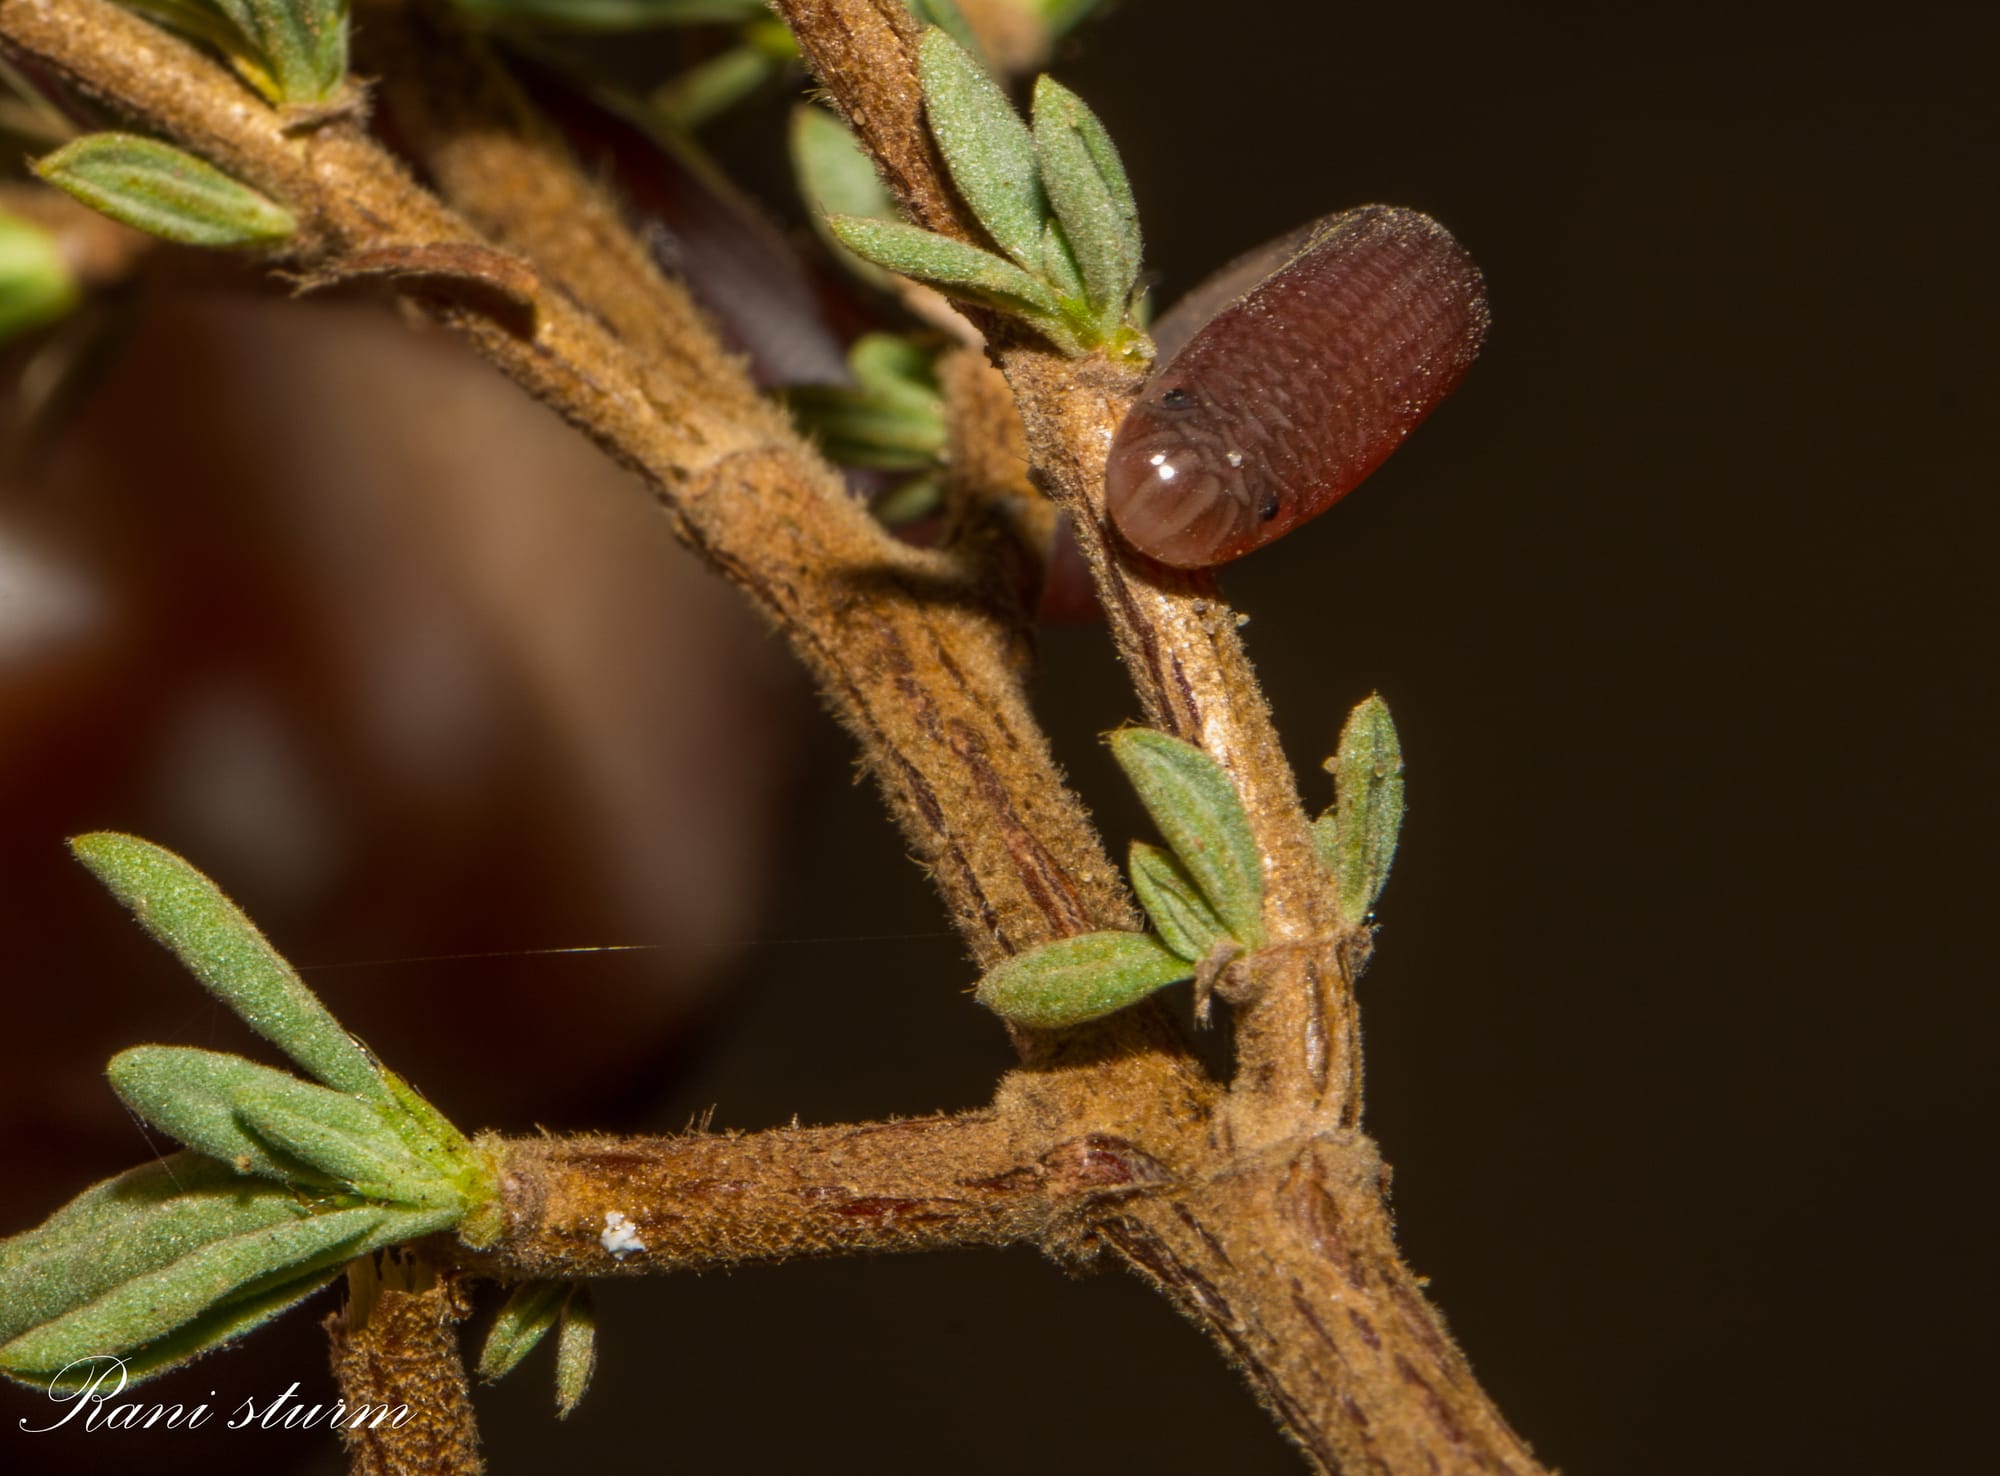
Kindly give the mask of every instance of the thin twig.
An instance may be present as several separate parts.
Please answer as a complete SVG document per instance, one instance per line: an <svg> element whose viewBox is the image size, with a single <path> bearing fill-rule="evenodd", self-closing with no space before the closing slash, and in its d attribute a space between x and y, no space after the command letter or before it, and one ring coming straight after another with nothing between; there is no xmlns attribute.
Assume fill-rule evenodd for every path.
<svg viewBox="0 0 2000 1476"><path fill-rule="evenodd" d="M1003 331L989 334L1018 401L1039 484L1074 515L1148 720L1200 743L1236 778L1264 855L1269 937L1239 998L1239 1070L1226 1098L1186 1062L1157 1010L1129 1010L1105 1027L1024 1040L1032 1065L1002 1081L990 1115L738 1138L506 1145L511 1227L489 1254L499 1270L612 1269L604 1216L618 1212L661 1249L646 1265L1028 1238L1061 1252L1107 1242L1215 1338L1321 1470L1534 1472L1538 1468L1479 1388L1391 1243L1380 1162L1359 1132L1358 1045L1342 938L1290 776L1227 608L1204 577L1173 575L1131 559L1106 535L1101 504L1103 454L1135 388L1131 372L1094 359L1071 363ZM687 372L720 356L696 318L667 329L675 342L636 348L616 333L590 268L518 211L481 210L491 241L421 189L347 117L294 133L211 61L101 0L0 0L0 36L106 102L283 201L302 221L295 264L336 277L359 262L427 265L398 287L648 480L687 541L744 588L790 638L851 730L982 963L1073 931L1132 923L1131 903L1026 708L1004 636L948 560L902 548L877 530L810 449L728 385L686 386ZM780 0L808 57L919 223L969 235L923 131L912 58L913 24L898 0ZM456 259L525 314L446 289L435 270ZM1115 1141L1120 1183L1092 1183L1094 1155ZM497 177L474 169L447 186L471 201ZM524 169L569 168L530 136ZM728 1193L700 1192L694 1170L730 1176ZM737 1193L763 1202L753 1222L732 1217ZM599 233L606 271L630 269ZM982 1190L984 1164L1013 1187Z"/></svg>
<svg viewBox="0 0 2000 1476"><path fill-rule="evenodd" d="M1095 1132L1055 1142L1030 1142L1013 1116L993 1111L847 1126L663 1138L536 1138L484 1143L500 1167L506 1225L499 1243L466 1263L503 1279L596 1277L822 1256L931 1250L976 1245L1049 1244L1095 1205L1168 1181L1171 1168L1127 1140Z"/></svg>
<svg viewBox="0 0 2000 1476"><path fill-rule="evenodd" d="M1135 921L1123 884L1059 772L1023 699L1015 653L949 559L900 545L875 525L821 460L770 411L742 412L741 371L709 340L689 344L681 362L706 366L700 386L689 386L664 355L645 356L619 340L596 315L544 281L533 291L531 335L450 293L405 287L423 307L646 479L688 543L741 586L792 641L837 715L856 735L920 861L930 868L976 959L983 964L1068 933ZM305 269L333 270L348 256L493 245L423 190L349 120L294 134L226 72L190 47L103 0L0 0L0 35L97 98L189 147L286 204L303 222L295 256Z"/></svg>

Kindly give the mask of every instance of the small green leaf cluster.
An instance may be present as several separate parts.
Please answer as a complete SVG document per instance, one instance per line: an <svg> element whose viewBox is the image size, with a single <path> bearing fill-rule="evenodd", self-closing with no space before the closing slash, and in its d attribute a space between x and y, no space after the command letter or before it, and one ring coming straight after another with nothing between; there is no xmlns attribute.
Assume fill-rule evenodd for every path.
<svg viewBox="0 0 2000 1476"><path fill-rule="evenodd" d="M40 178L114 220L179 244L212 248L268 245L289 238L298 224L289 211L202 160L166 143L135 135L107 132L84 135L34 162L33 169Z"/></svg>
<svg viewBox="0 0 2000 1476"><path fill-rule="evenodd" d="M929 350L903 337L873 332L857 340L847 355L854 382L847 385L805 385L789 387L782 396L800 430L815 439L828 459L841 466L910 474L877 494L871 506L881 520L896 527L936 511L942 501L942 466L947 437L944 403Z"/></svg>
<svg viewBox="0 0 2000 1476"><path fill-rule="evenodd" d="M1352 709L1333 757L1324 764L1335 780L1335 804L1313 824L1314 840L1319 856L1334 878L1340 915L1349 927L1365 926L1394 863L1404 812L1404 767L1399 737L1387 704L1375 694Z"/></svg>
<svg viewBox="0 0 2000 1476"><path fill-rule="evenodd" d="M596 1366L596 1311L588 1284L537 1280L516 1286L502 1307L484 1343L477 1371L485 1382L498 1381L520 1364L552 1328L559 1328L557 1347L556 1398L558 1418L568 1418L587 1390Z"/></svg>
<svg viewBox="0 0 2000 1476"><path fill-rule="evenodd" d="M1021 120L997 82L945 29L932 25L921 41L920 72L928 123L956 188L998 251L987 250L886 217L879 208L827 212L827 228L854 254L887 271L923 281L954 297L986 306L1027 322L1068 354L1079 355L1105 346L1120 353L1140 342L1128 319L1143 248L1136 204L1121 161L1107 131L1078 96L1045 75L1035 83L1031 124Z"/></svg>
<svg viewBox="0 0 2000 1476"><path fill-rule="evenodd" d="M0 344L66 316L80 300L79 285L55 238L45 229L34 222L0 210Z"/></svg>
<svg viewBox="0 0 2000 1476"><path fill-rule="evenodd" d="M1240 797L1225 771L1199 749L1163 733L1135 728L1111 734L1111 749L1168 845L1132 844L1127 867L1135 892L1153 927L1149 932L1106 931L1067 938L1020 955L991 970L976 988L978 1000L1014 1023L1048 1029L1086 1022L1134 1004L1160 988L1190 978L1211 981L1235 958L1264 946L1262 861ZM1394 861L1404 810L1403 762L1398 734L1386 704L1377 694L1356 706L1344 726L1336 755L1325 764L1335 778L1336 802L1312 826L1316 852L1332 878L1341 920L1349 928L1365 928Z"/></svg>
<svg viewBox="0 0 2000 1476"><path fill-rule="evenodd" d="M847 354L853 385L806 385L789 387L783 395L801 429L816 438L829 459L841 465L896 471L934 470L946 445L944 402L929 352L896 334L870 333L858 339Z"/></svg>
<svg viewBox="0 0 2000 1476"><path fill-rule="evenodd" d="M171 852L130 836L98 832L72 842L76 855L211 992L318 1081L318 1085L235 1056L190 1048L151 1046L124 1051L108 1067L112 1086L135 1114L192 1149L94 1186L38 1228L0 1243L0 1373L42 1387L88 1382L91 1358L122 1357L129 1379L163 1371L231 1339L327 1284L350 1258L456 1226L471 1242L491 1239L495 1189L491 1169L457 1129L346 1032L244 915L208 879Z"/></svg>
<svg viewBox="0 0 2000 1476"><path fill-rule="evenodd" d="M275 105L308 107L329 102L344 84L348 65L349 0L121 0L128 6L219 50L251 85Z"/></svg>
<svg viewBox="0 0 2000 1476"><path fill-rule="evenodd" d="M1134 841L1128 864L1135 891L1153 926L1151 933L1108 931L1075 936L1023 953L990 971L976 988L979 1001L1014 1023L1043 1028L1072 1026L1116 1012L1181 979L1212 976L1238 955L1264 945L1262 861L1241 799L1227 773L1197 747L1160 732L1130 727L1110 735L1111 750L1168 845L1165 849Z"/></svg>

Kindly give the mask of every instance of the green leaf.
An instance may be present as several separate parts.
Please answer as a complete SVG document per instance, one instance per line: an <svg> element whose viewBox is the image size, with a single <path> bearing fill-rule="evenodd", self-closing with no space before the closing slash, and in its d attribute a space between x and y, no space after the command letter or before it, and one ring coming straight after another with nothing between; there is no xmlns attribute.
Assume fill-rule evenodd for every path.
<svg viewBox="0 0 2000 1476"><path fill-rule="evenodd" d="M207 0L210 5L226 17L272 84L269 94L275 103L301 105L324 102L334 95L345 80L348 57L348 0Z"/></svg>
<svg viewBox="0 0 2000 1476"><path fill-rule="evenodd" d="M0 344L66 316L80 300L79 287L53 235L35 223L0 211Z"/></svg>
<svg viewBox="0 0 2000 1476"><path fill-rule="evenodd" d="M492 1383L513 1370L535 1348L555 1324L572 1284L556 1281L531 1281L515 1286L504 1303L482 1347L477 1371L480 1378Z"/></svg>
<svg viewBox="0 0 2000 1476"><path fill-rule="evenodd" d="M1063 297L1081 303L1088 303L1088 290L1061 223L1052 218L1045 225L1042 253L1042 274Z"/></svg>
<svg viewBox="0 0 2000 1476"><path fill-rule="evenodd" d="M1163 942L1179 957L1196 965L1207 960L1217 944L1232 937L1186 870L1171 853L1136 840L1130 846L1128 868L1136 894Z"/></svg>
<svg viewBox="0 0 2000 1476"><path fill-rule="evenodd" d="M936 409L914 410L879 398L863 390L841 386L798 386L786 391L784 398L801 430L818 440L825 455L836 464L891 470L921 470L935 465L945 440L943 417Z"/></svg>
<svg viewBox="0 0 2000 1476"><path fill-rule="evenodd" d="M792 110L789 142L794 171L814 226L837 259L851 271L878 288L888 285L888 276L847 249L827 225L829 217L840 215L882 220L898 220L898 210L876 172L874 164L844 124L825 108L801 104Z"/></svg>
<svg viewBox="0 0 2000 1476"><path fill-rule="evenodd" d="M115 220L181 244L210 247L265 245L289 237L297 227L294 217L282 207L197 158L158 141L127 134L95 133L78 139L33 163L39 177Z"/></svg>
<svg viewBox="0 0 2000 1476"><path fill-rule="evenodd" d="M596 1367L597 1349L596 1341L597 1323L593 1296L587 1284L578 1283L573 1286L563 1308L558 1338L556 1396L558 1418L566 1420L587 1391Z"/></svg>
<svg viewBox="0 0 2000 1476"><path fill-rule="evenodd" d="M306 1214L296 1193L272 1181L240 1175L225 1164L185 1151L132 1170L85 1190L40 1226L0 1242L0 1345L60 1314L67 1307L87 1303L110 1288L166 1266L187 1248L267 1227L295 1222Z"/></svg>
<svg viewBox="0 0 2000 1476"><path fill-rule="evenodd" d="M930 128L960 194L995 242L1019 264L1033 272L1040 269L1043 225L1049 211L1037 171L1034 139L988 71L942 29L932 25L920 42L919 71Z"/></svg>
<svg viewBox="0 0 2000 1476"><path fill-rule="evenodd" d="M1164 838L1230 934L1248 950L1261 946L1263 887L1261 857L1240 798L1228 775L1200 749L1156 730L1129 727L1109 735L1111 749Z"/></svg>
<svg viewBox="0 0 2000 1476"><path fill-rule="evenodd" d="M163 1371L247 1330L325 1284L347 1258L448 1228L452 1215L437 1209L399 1210L337 1198L306 1201L292 1188L240 1174L200 1154L180 1153L91 1187L37 1228L0 1242L0 1373L45 1388L70 1364L99 1356L123 1357L132 1380ZM60 1387L88 1381L87 1369L72 1374Z"/></svg>
<svg viewBox="0 0 2000 1476"><path fill-rule="evenodd" d="M96 832L71 839L72 853L222 1002L316 1078L339 1091L383 1104L395 1100L387 1075L318 1000L248 918L211 881L173 852L138 838L114 832Z"/></svg>
<svg viewBox="0 0 2000 1476"><path fill-rule="evenodd" d="M1316 850L1335 879L1341 916L1351 927L1365 924L1392 868L1404 813L1404 769L1399 737L1387 704L1376 694L1354 707L1344 726L1336 754L1325 766L1335 777L1336 805L1313 824Z"/></svg>
<svg viewBox="0 0 2000 1476"><path fill-rule="evenodd" d="M1069 937L1019 955L990 971L977 986L976 997L985 1006L1014 1023L1041 1028L1058 1028L1092 1020L1129 1006L1165 986L1192 977L1194 966L1149 934L1112 931Z"/></svg>
<svg viewBox="0 0 2000 1476"><path fill-rule="evenodd" d="M862 336L848 354L854 385L798 385L783 392L799 428L819 440L824 454L839 464L891 470L923 471L937 466L946 442L945 408L926 352L898 336L877 333Z"/></svg>
<svg viewBox="0 0 2000 1476"><path fill-rule="evenodd" d="M849 350L848 361L858 384L874 396L915 409L941 409L943 401L930 351L896 334L875 332L862 335Z"/></svg>
<svg viewBox="0 0 2000 1476"><path fill-rule="evenodd" d="M802 194L817 216L846 215L885 220L897 219L896 207L867 154L842 121L824 108L801 104L791 110L790 149Z"/></svg>
<svg viewBox="0 0 2000 1476"><path fill-rule="evenodd" d="M260 1140L371 1199L402 1205L463 1211L468 1207L455 1180L411 1154L393 1128L365 1103L300 1082L290 1082L280 1089L253 1088L237 1096L236 1117ZM330 1100L357 1108L359 1112L327 1111Z"/></svg>
<svg viewBox="0 0 2000 1476"><path fill-rule="evenodd" d="M276 1280L295 1280L313 1271L328 1269L360 1251L394 1217L391 1212L371 1205L308 1215L296 1211L280 1222L238 1225L203 1243L187 1246L165 1264L64 1299L57 1309L0 1345L0 1371L24 1382L46 1385L70 1363L95 1355L128 1355L168 1336L220 1305L269 1289Z"/></svg>
<svg viewBox="0 0 2000 1476"><path fill-rule="evenodd" d="M335 1179L298 1157L270 1152L272 1145L246 1128L235 1113L238 1097L267 1081L324 1095L364 1113L369 1109L353 1098L304 1083L286 1074L232 1055L182 1047L144 1046L122 1052L111 1060L106 1073L118 1097L142 1119L189 1147L232 1166L235 1170L319 1190L335 1189Z"/></svg>
<svg viewBox="0 0 2000 1476"><path fill-rule="evenodd" d="M888 270L926 282L951 295L988 305L1025 319L1067 352L1080 352L1080 342L1073 327L1062 317L1060 300L1044 283L1000 257L975 247L903 223L830 216L828 226L842 243L864 259Z"/></svg>
<svg viewBox="0 0 2000 1476"><path fill-rule="evenodd" d="M583 32L611 32L696 24L756 21L767 13L766 0L452 0L461 14L486 23Z"/></svg>
<svg viewBox="0 0 2000 1476"><path fill-rule="evenodd" d="M270 101L281 101L282 92L269 63L251 37L213 0L119 0L120 4L197 41L205 43L228 58L242 77Z"/></svg>
<svg viewBox="0 0 2000 1476"><path fill-rule="evenodd" d="M1082 276L1090 302L1103 319L1114 322L1122 317L1139 273L1142 247L1136 203L1118 153L1101 123L1077 95L1045 75L1036 82L1033 100L1033 137L1040 175Z"/></svg>

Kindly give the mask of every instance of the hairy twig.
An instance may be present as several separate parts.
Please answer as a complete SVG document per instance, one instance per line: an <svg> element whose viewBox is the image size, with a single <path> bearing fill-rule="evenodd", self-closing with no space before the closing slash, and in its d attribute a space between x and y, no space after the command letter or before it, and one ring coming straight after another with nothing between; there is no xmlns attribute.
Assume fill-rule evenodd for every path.
<svg viewBox="0 0 2000 1476"><path fill-rule="evenodd" d="M1017 399L1038 483L1071 517L1149 722L1198 744L1235 779L1263 857L1267 947L1251 959L1233 998L1238 1007L1238 1075L1214 1119L1209 1149L1186 1194L1137 1195L1101 1223L1102 1234L1238 1360L1290 1435L1323 1468L1407 1471L1451 1469L1534 1470L1532 1459L1485 1397L1394 1251L1375 1151L1355 1130L1360 1112L1359 1030L1350 967L1366 955L1366 939L1340 922L1283 752L1237 633L1238 621L1207 576L1166 570L1125 551L1109 533L1103 500L1105 454L1139 384L1136 370L1100 359L1067 360L1014 332L989 335ZM935 201L951 192L934 153L913 140L904 116L886 104L918 88L906 20L857 61L879 21L883 0L776 0L816 73L882 166L883 175L913 221L947 233L966 233Z"/></svg>
<svg viewBox="0 0 2000 1476"><path fill-rule="evenodd" d="M1341 922L1232 613L1207 576L1177 574L1135 559L1107 534L1102 503L1104 452L1137 387L1133 370L1101 359L1065 360L1001 322L984 324L1018 406L1037 484L1072 515L1147 720L1202 746L1236 781L1263 858L1268 945L1240 965L1229 996L1238 1009L1239 1065L1227 1093L1192 1067L1158 1009L1133 1009L1098 1027L1020 1039L1029 1066L1002 1081L990 1111L966 1117L716 1138L494 1143L506 1181L507 1227L476 1264L498 1276L593 1275L722 1261L1030 1239L1064 1255L1106 1245L1159 1286L1239 1364L1300 1448L1323 1470L1535 1472L1533 1460L1487 1400L1394 1251L1375 1149L1361 1134L1358 1038L1350 972L1367 939ZM752 387L675 285L661 278L614 210L474 46L432 56L393 83L419 153L460 214L418 186L345 115L290 128L211 61L101 0L0 0L0 36L119 111L191 148L284 204L302 223L291 263L315 280L380 275L645 477L686 541L747 592L794 644L862 751L982 965L1067 934L1135 923L1131 902L1023 701L1009 634L952 561L890 540ZM810 63L918 224L974 240L925 132L913 58L914 24L899 0L779 0ZM634 1225L644 1251L601 1239L614 1212Z"/></svg>
<svg viewBox="0 0 2000 1476"><path fill-rule="evenodd" d="M754 399L741 372L691 313L681 316L677 351L633 349L554 281L592 299L617 295L568 270L569 255L557 251L532 290L530 333L432 277L413 274L402 290L648 481L686 541L744 589L794 643L835 712L858 738L920 860L930 868L976 959L983 963L1068 933L1134 921L1121 881L1060 774L1024 702L1010 641L983 613L951 560L905 547L886 535L776 413ZM323 280L401 252L406 263L437 265L449 249L494 246L419 186L348 119L296 133L205 56L104 0L0 0L0 36L119 111L179 141L287 205L302 221L296 263ZM519 182L513 175L467 170L489 197ZM587 235L601 241L613 235L599 215ZM525 223L495 209L495 228ZM553 166L539 143L527 152Z"/></svg>
<svg viewBox="0 0 2000 1476"><path fill-rule="evenodd" d="M510 1279L602 1276L829 1255L929 1250L963 1245L1051 1244L1092 1207L1171 1178L1171 1169L1130 1142L1104 1133L1086 1133L1058 1142L1031 1141L1018 1117L992 1111L852 1126L648 1139L526 1139L488 1145L500 1164L507 1225L499 1246L468 1263ZM610 1216L633 1227L640 1249L607 1248L603 1232Z"/></svg>

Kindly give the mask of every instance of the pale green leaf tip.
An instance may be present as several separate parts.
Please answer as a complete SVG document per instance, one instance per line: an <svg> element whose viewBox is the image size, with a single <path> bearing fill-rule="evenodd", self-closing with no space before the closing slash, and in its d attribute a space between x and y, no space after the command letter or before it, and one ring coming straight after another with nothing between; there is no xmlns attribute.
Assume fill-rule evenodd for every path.
<svg viewBox="0 0 2000 1476"><path fill-rule="evenodd" d="M198 157L159 140L131 134L104 132L82 135L31 164L36 176L112 219L179 244L208 248L263 247L287 239L297 229L297 220L286 208Z"/></svg>
<svg viewBox="0 0 2000 1476"><path fill-rule="evenodd" d="M211 879L173 851L136 837L115 832L96 832L72 839L71 852L211 991L247 1023L329 1087L374 1100L386 1100L389 1094L382 1069L337 1021L251 921Z"/></svg>
<svg viewBox="0 0 2000 1476"><path fill-rule="evenodd" d="M554 1327L570 1285L555 1281L532 1281L515 1286L497 1315L482 1348L477 1373L484 1382L496 1382L517 1367L543 1340Z"/></svg>
<svg viewBox="0 0 2000 1476"><path fill-rule="evenodd" d="M1372 694L1349 713L1335 755L1324 764L1335 780L1335 806L1314 825L1315 841L1336 882L1341 913L1351 926L1365 923L1391 871L1398 846L1404 810L1404 767L1399 736L1388 706L1378 694Z"/></svg>
<svg viewBox="0 0 2000 1476"><path fill-rule="evenodd" d="M593 1295L587 1283L573 1284L563 1307L558 1335L556 1401L558 1418L567 1420L587 1392L595 1372L597 1357L597 1325Z"/></svg>

